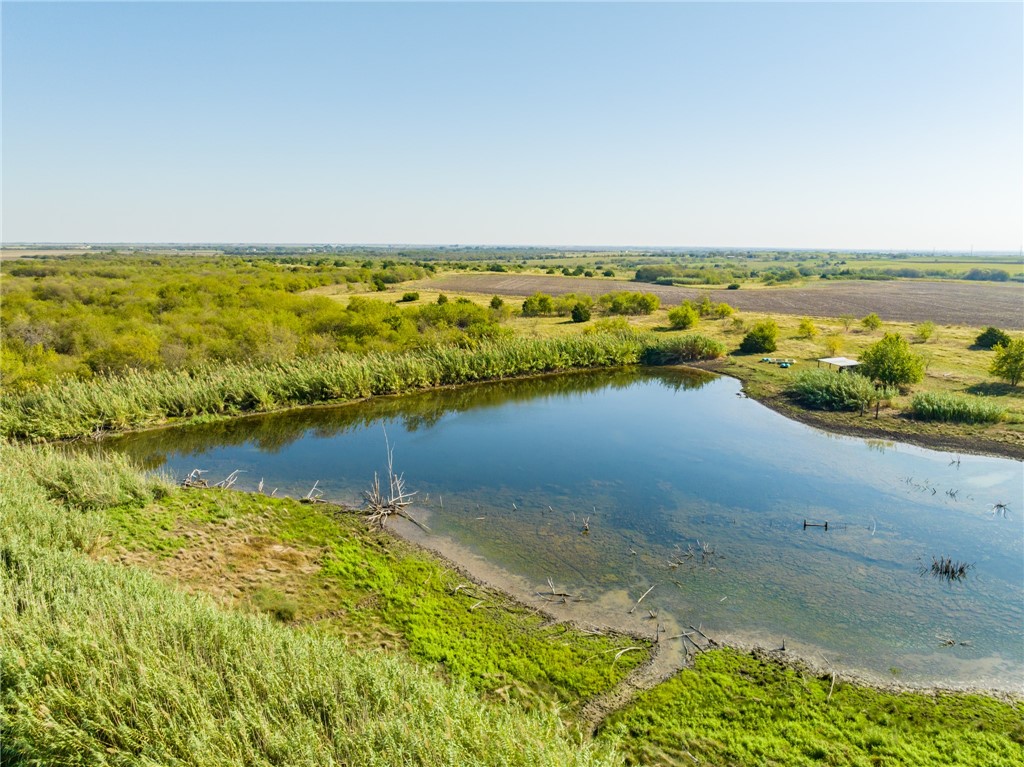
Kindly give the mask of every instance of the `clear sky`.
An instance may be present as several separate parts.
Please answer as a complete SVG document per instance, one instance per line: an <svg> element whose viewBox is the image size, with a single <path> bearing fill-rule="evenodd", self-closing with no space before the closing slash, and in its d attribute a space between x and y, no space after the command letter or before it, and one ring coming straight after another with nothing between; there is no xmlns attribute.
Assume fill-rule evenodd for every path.
<svg viewBox="0 0 1024 767"><path fill-rule="evenodd" d="M2 236L6 242L283 242L815 247L1018 250L1024 238L1024 16L1022 3L678 3L645 4L451 3L3 3Z"/></svg>

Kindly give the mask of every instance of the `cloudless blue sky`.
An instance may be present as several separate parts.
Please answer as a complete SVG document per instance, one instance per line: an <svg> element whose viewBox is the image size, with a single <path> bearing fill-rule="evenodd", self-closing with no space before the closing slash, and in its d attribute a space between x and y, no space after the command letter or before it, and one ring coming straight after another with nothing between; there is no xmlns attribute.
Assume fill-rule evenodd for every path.
<svg viewBox="0 0 1024 767"><path fill-rule="evenodd" d="M3 3L3 234L4 241L451 243L750 246L1018 250L1024 237L1024 17L1021 4L529 3Z"/></svg>

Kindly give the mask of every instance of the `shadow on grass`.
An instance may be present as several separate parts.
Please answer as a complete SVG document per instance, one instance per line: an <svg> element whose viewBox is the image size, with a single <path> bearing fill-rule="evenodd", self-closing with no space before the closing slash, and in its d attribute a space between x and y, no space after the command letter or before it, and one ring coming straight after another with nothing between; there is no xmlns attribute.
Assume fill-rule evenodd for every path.
<svg viewBox="0 0 1024 767"><path fill-rule="evenodd" d="M971 394L985 396L1010 396L1019 397L1024 396L1024 389L1018 386L1013 386L1007 383L997 382L984 382L967 387L966 391Z"/></svg>

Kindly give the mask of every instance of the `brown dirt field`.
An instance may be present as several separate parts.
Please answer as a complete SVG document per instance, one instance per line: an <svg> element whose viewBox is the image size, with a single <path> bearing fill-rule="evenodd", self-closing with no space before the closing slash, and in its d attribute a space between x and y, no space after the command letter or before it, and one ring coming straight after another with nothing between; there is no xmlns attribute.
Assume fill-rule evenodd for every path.
<svg viewBox="0 0 1024 767"><path fill-rule="evenodd" d="M443 276L422 285L434 289L495 295L526 296L539 291L553 295L575 292L596 296L618 290L653 292L667 305L676 305L687 299L693 300L701 293L710 292L713 300L726 302L738 310L747 312L818 317L836 317L846 314L862 317L875 311L883 320L910 322L932 321L940 325L995 326L1012 330L1024 330L1024 286L1013 284L977 283L956 281L920 281L898 280L881 282L867 281L822 282L794 287L727 290L654 285L629 281L533 275L469 274Z"/></svg>

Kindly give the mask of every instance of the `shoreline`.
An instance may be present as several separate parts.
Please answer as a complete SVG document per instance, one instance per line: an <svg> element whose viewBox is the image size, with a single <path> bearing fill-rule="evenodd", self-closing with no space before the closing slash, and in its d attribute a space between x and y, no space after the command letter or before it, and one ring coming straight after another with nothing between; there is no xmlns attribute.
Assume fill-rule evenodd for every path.
<svg viewBox="0 0 1024 767"><path fill-rule="evenodd" d="M415 524L398 518L385 528L387 532L436 558L440 563L477 584L499 591L515 602L542 615L551 622L566 624L583 631L599 630L633 637L640 641L652 642L651 658L633 672L608 694L586 704L584 713L595 706L602 714L601 718L626 705L633 696L670 678L684 669L692 667L697 653L675 651L651 636L636 630L625 621L618 625L601 625L581 618L578 603L536 603L543 600L542 595L528 579L499 567L451 538L424 531ZM868 670L833 665L825 658L825 649L787 638L790 647L768 648L752 634L727 632L719 635L709 634L709 646L704 650L729 649L744 653L822 678L833 676L836 680L882 692L915 694L936 696L946 694L979 695L1010 703L1024 702L1024 685L1016 689L1001 689L980 684L964 683L915 684L889 679ZM426 508L415 508L417 519L426 523L431 513ZM585 720L596 726L599 721L585 715ZM614 699L616 706L605 705Z"/></svg>
<svg viewBox="0 0 1024 767"><path fill-rule="evenodd" d="M732 378L740 382L743 396L750 398L786 418L835 435L898 442L938 451L1003 458L1024 461L1024 444L1014 445L1001 440L966 434L933 434L911 433L887 428L883 425L851 424L836 420L829 411L811 411L795 405L782 392L763 394L749 389L749 380L736 372L725 369L730 363L728 357L703 362L699 361L660 366L628 365L597 367L582 367L419 388L395 394L382 394L347 400L330 400L257 411L194 417L180 420L169 420L137 427L106 431L54 440L13 440L30 444L69 444L81 442L97 442L129 434L275 415L303 409L339 407L367 402L377 399L409 396L427 392L451 390L483 384L490 384L604 370L653 367L694 369ZM957 424L936 423L936 432L945 427L957 428ZM859 417L866 421L876 421L870 414Z"/></svg>

